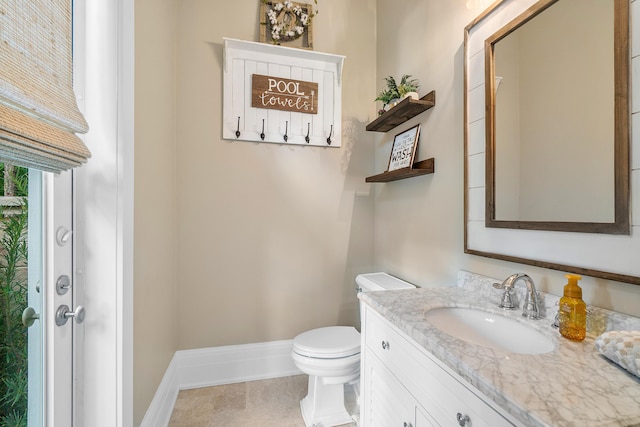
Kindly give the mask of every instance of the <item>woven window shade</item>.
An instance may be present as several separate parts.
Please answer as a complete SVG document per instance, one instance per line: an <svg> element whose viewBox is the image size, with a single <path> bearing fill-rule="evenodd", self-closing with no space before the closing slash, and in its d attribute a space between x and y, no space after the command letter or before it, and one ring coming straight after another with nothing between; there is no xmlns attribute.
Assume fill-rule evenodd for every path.
<svg viewBox="0 0 640 427"><path fill-rule="evenodd" d="M77 135L88 131L88 126L83 116L79 111L73 89L71 0L0 0L0 160L22 166L57 172L80 166L90 157L90 152Z"/></svg>

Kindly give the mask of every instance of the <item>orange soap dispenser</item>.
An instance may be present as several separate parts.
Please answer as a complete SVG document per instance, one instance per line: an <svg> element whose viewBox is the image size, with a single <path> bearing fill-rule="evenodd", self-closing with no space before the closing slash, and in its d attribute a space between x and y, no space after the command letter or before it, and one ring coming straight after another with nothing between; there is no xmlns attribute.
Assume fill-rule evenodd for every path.
<svg viewBox="0 0 640 427"><path fill-rule="evenodd" d="M582 289L578 286L577 282L581 279L581 275L569 274L564 275L568 280L567 284L564 288L564 295L559 302L559 328L561 335L571 340L582 341L586 335L586 305L582 298Z"/></svg>

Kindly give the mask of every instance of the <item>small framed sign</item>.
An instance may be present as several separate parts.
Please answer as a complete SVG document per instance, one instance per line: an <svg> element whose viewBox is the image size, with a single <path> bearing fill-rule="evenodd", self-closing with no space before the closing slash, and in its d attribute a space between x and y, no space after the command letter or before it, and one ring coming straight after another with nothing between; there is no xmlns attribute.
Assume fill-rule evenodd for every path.
<svg viewBox="0 0 640 427"><path fill-rule="evenodd" d="M420 132L420 126L419 124L395 136L392 147L387 171L392 171L412 166L414 159Z"/></svg>
<svg viewBox="0 0 640 427"><path fill-rule="evenodd" d="M252 76L252 107L313 114L318 114L318 83L254 74Z"/></svg>

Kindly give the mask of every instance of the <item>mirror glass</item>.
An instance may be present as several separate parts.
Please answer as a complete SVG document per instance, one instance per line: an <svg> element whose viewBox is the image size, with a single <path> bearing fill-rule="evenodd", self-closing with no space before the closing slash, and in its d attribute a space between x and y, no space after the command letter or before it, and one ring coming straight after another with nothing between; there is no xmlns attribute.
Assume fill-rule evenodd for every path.
<svg viewBox="0 0 640 427"><path fill-rule="evenodd" d="M627 87L628 63L616 60L615 37L629 37L615 30L614 2L598 0L551 0L539 2L486 40L487 163L486 226L491 227L629 234L628 185L628 120Z"/></svg>

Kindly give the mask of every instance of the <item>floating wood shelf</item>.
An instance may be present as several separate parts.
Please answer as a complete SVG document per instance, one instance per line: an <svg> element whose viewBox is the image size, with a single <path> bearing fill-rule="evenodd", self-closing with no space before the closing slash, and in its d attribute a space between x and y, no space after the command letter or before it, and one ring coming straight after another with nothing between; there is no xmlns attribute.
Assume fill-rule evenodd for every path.
<svg viewBox="0 0 640 427"><path fill-rule="evenodd" d="M422 161L416 162L410 167L408 167L367 177L365 181L374 183L379 182L388 182L412 177L434 173L434 158L430 158Z"/></svg>
<svg viewBox="0 0 640 427"><path fill-rule="evenodd" d="M435 91L432 91L418 100L410 98L406 98L401 101L395 106L390 109L366 126L366 131L386 132L392 129L421 113L435 106Z"/></svg>

